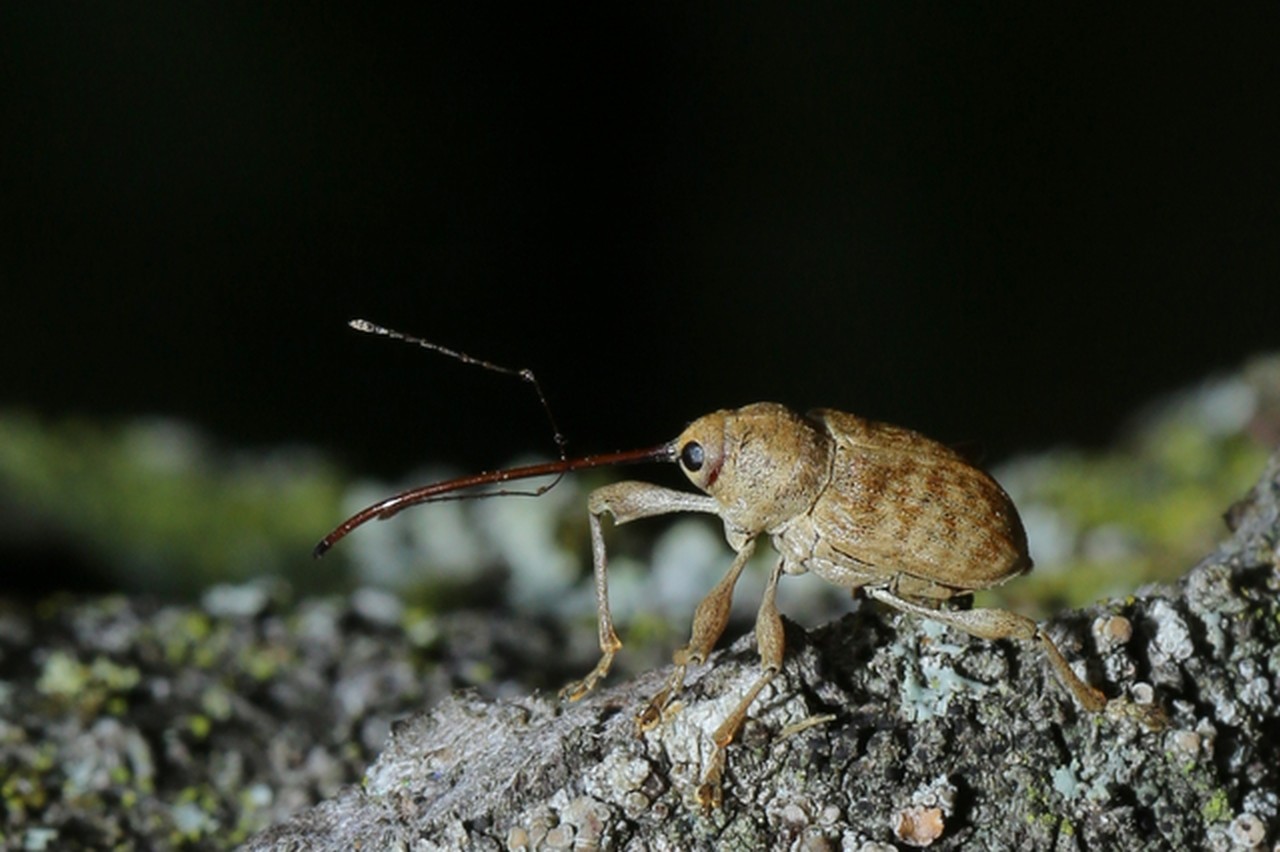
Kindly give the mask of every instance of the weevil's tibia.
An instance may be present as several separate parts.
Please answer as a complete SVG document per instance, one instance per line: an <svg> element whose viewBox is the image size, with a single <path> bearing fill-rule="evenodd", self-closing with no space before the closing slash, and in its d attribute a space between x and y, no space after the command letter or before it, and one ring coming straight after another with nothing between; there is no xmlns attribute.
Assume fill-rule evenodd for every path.
<svg viewBox="0 0 1280 852"><path fill-rule="evenodd" d="M608 672L614 657L622 645L614 629L608 600L607 561L601 524L602 515L610 514L618 526L638 519L680 512L718 513L718 502L711 496L673 490L642 482L624 481L604 486L592 492L588 500L588 516L590 525L593 555L593 571L597 604L601 657L594 669L583 679L566 685L559 693L564 700L578 700L591 691ZM666 445L672 461L677 455L676 443Z"/></svg>
<svg viewBox="0 0 1280 852"><path fill-rule="evenodd" d="M663 719L668 706L681 691L688 665L703 663L711 653L729 621L734 588L745 566L755 551L756 539L752 538L746 541L735 557L728 571L696 608L690 640L684 647L676 651L673 657L674 668L663 688L651 698L648 705L636 718L638 730L642 732L652 729Z"/></svg>
<svg viewBox="0 0 1280 852"><path fill-rule="evenodd" d="M782 667L785 650L785 638L783 624L776 606L776 588L785 564L780 560L771 574L757 615L756 634L762 670L756 681L744 695L735 709L713 733L715 749L704 772L703 779L696 792L697 801L704 809L718 808L722 801L722 779L727 747L735 739L745 722L749 708L761 692L776 676Z"/></svg>

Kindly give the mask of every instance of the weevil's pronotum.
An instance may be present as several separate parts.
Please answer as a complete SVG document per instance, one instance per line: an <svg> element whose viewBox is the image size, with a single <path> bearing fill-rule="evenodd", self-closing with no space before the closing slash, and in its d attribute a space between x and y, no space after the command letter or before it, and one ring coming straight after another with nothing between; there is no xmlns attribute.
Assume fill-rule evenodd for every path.
<svg viewBox="0 0 1280 852"><path fill-rule="evenodd" d="M592 491L588 503L601 658L592 671L560 692L569 701L583 697L605 676L622 644L612 623L607 588L607 560L601 518L610 514L615 524L676 512L701 512L719 516L735 558L722 578L696 608L689 643L675 652L672 675L636 717L641 731L656 725L680 692L688 665L705 662L727 624L734 585L763 535L781 555L769 577L755 624L762 672L713 734L715 747L697 794L703 805L718 805L726 749L743 725L752 702L782 667L785 637L774 597L782 574L813 573L831 583L909 613L940 622L980 638L1039 640L1060 682L1089 712L1103 709L1106 697L1079 678L1047 634L1027 617L996 609L944 609L947 600L1002 583L1031 569L1024 529L1011 499L995 480L943 445L910 430L823 408L802 415L768 402L710 413L692 422L675 440L648 449L568 459L557 431L561 460L463 477L410 490L372 505L341 524L315 547L317 557L365 521L387 518L410 506L456 496L457 490L608 465L655 461L675 462L701 493L684 492L637 481L618 482ZM533 383L545 408L546 402L531 372L508 370L357 320L356 329L399 337L467 361L517 375Z"/></svg>

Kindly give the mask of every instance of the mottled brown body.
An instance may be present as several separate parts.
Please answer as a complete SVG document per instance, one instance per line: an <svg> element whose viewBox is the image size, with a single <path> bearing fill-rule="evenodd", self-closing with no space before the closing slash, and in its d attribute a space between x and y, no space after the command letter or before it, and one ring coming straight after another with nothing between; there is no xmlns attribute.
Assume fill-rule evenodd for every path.
<svg viewBox="0 0 1280 852"><path fill-rule="evenodd" d="M832 410L818 410L804 417L774 403L759 403L736 410L717 412L693 423L674 444L681 448L692 442L703 447L706 460L701 471L686 471L692 481L715 499L732 547L765 532L781 555L785 574L811 571L829 582L855 590L865 585L890 586L902 596L940 600L996 585L1031 568L1024 530L1010 498L993 479L947 447L909 430Z"/></svg>
<svg viewBox="0 0 1280 852"><path fill-rule="evenodd" d="M900 595L940 599L995 585L1030 569L1025 533L1011 499L989 475L970 465L955 452L915 432L831 410L817 410L809 416L824 426L835 450L828 480L809 512L797 517L773 542L784 558L835 584L852 588L892 578Z"/></svg>
<svg viewBox="0 0 1280 852"><path fill-rule="evenodd" d="M763 673L713 736L716 746L697 794L704 806L718 805L725 750L745 721L749 706L782 666L783 631L774 600L779 576L807 572L901 610L936 620L982 638L1040 640L1060 681L1090 712L1104 708L1106 697L1077 677L1053 642L1029 618L992 609L951 610L939 607L944 600L1003 582L1031 568L1024 530L1010 498L992 478L943 445L912 431L831 410L818 410L805 417L775 403L759 403L734 410L718 411L696 420L670 446L670 455L705 496L638 482L619 482L594 491L589 500L602 657L593 672L561 693L572 700L583 696L606 674L621 644L612 625L607 592L607 567L600 518L608 513L619 523L681 510L718 514L736 556L726 575L696 608L690 642L674 654L674 673L637 719L641 731L656 726L679 693L688 664L705 661L728 621L733 588L761 535L768 535L781 557L768 582L755 625Z"/></svg>

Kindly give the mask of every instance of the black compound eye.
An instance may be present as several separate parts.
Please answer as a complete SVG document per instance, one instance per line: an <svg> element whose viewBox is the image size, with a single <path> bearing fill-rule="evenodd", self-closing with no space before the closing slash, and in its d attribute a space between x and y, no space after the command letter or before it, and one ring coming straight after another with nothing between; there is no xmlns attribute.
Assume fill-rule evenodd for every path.
<svg viewBox="0 0 1280 852"><path fill-rule="evenodd" d="M693 472L700 470L704 463L705 457L703 448L697 441L690 441L684 445L680 452L680 463L687 470Z"/></svg>

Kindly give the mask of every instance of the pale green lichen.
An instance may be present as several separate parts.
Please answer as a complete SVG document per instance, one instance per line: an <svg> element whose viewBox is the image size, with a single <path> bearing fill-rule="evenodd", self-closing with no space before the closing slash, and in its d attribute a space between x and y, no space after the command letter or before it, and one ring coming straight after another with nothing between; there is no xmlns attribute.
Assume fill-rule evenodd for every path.
<svg viewBox="0 0 1280 852"><path fill-rule="evenodd" d="M918 627L925 639L919 654L913 659L904 659L903 672L900 681L900 691L906 712L918 722L946 714L954 697L965 696L971 700L981 696L991 689L989 685L964 676L955 668L955 659L964 653L966 647L943 640L952 633L944 624L921 619Z"/></svg>
<svg viewBox="0 0 1280 852"><path fill-rule="evenodd" d="M1060 795L1067 799L1074 799L1080 792L1080 783L1074 771L1070 765L1062 765L1055 768L1051 774L1053 787Z"/></svg>
<svg viewBox="0 0 1280 852"><path fill-rule="evenodd" d="M138 685L141 675L136 667L122 666L103 656L99 656L86 666L69 653L59 651L51 654L42 669L36 684L37 690L61 705L72 705L88 717L105 708L107 712L118 715L127 708L123 695Z"/></svg>
<svg viewBox="0 0 1280 852"><path fill-rule="evenodd" d="M1228 822L1233 818L1233 814L1227 792L1217 788L1203 805L1200 812L1207 823Z"/></svg>

